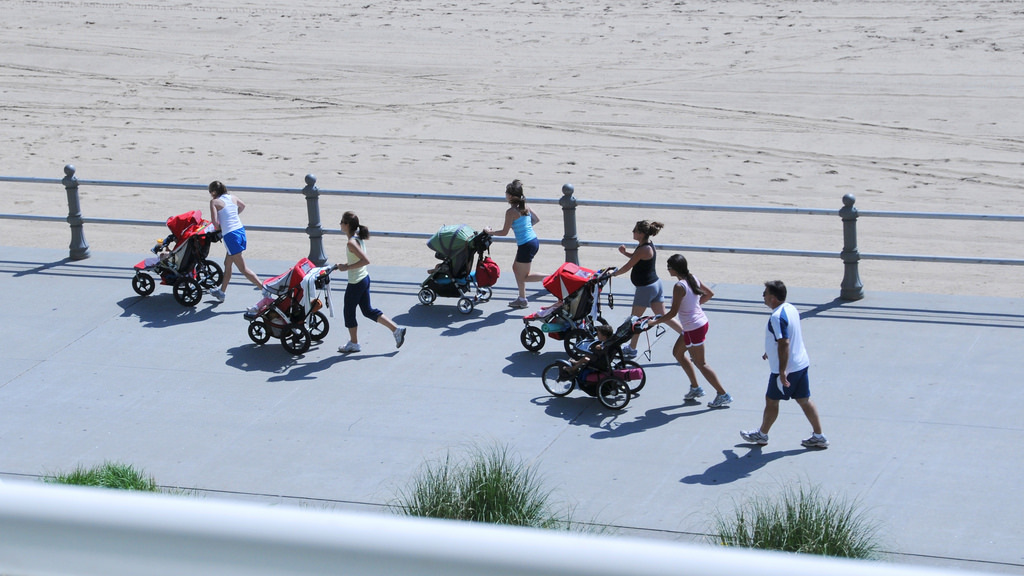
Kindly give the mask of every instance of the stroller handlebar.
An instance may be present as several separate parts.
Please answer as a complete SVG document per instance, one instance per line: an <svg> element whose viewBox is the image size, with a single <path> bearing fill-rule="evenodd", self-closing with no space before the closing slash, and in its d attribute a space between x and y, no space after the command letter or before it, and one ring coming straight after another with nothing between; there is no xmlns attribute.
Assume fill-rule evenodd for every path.
<svg viewBox="0 0 1024 576"><path fill-rule="evenodd" d="M650 327L650 322L661 318L661 315L654 315L652 316L632 317L632 324L635 331L642 332L647 331Z"/></svg>

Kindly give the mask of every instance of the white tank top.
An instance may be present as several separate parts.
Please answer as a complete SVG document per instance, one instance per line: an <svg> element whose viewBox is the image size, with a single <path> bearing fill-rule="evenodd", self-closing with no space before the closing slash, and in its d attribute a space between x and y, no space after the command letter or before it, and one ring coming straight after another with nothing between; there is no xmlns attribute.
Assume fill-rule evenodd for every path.
<svg viewBox="0 0 1024 576"><path fill-rule="evenodd" d="M222 233L225 234L243 228L243 226L238 215L237 206L233 198L230 194L223 194L217 198L224 201L224 207L218 210L218 217Z"/></svg>

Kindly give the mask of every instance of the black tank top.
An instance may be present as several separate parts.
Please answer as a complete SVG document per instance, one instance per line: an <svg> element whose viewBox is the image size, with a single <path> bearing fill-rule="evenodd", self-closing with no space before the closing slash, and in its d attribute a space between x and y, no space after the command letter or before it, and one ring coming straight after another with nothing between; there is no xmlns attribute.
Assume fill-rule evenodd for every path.
<svg viewBox="0 0 1024 576"><path fill-rule="evenodd" d="M655 246L650 242L637 246L638 250L644 246L650 246L652 250L653 254L651 258L646 260L640 260L632 267L630 279L633 285L638 287L652 284L659 279L656 270L656 264L657 254Z"/></svg>

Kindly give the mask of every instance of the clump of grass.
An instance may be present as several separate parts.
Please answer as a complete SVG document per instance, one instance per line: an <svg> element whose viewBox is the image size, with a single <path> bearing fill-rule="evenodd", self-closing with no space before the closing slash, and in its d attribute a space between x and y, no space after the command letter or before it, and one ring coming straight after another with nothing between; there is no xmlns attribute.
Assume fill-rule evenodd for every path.
<svg viewBox="0 0 1024 576"><path fill-rule="evenodd" d="M48 483L109 488L114 489L156 492L160 491L154 478L129 464L106 461L102 464L89 468L85 468L80 465L70 472L59 472L55 474L46 476L43 480Z"/></svg>
<svg viewBox="0 0 1024 576"><path fill-rule="evenodd" d="M753 497L737 507L731 516L717 515L714 521L717 543L722 545L862 559L879 559L881 555L876 524L868 520L858 509L858 504L836 496L823 494L818 487L806 488L800 485L786 487L778 494Z"/></svg>
<svg viewBox="0 0 1024 576"><path fill-rule="evenodd" d="M496 446L489 449L473 448L465 460L455 461L449 451L441 461L425 463L408 488L400 491L390 508L401 515L449 519L554 529L580 529L571 520L567 512L563 517L555 513L550 503L551 492L544 489L535 467L528 466L520 459L510 454L508 448Z"/></svg>

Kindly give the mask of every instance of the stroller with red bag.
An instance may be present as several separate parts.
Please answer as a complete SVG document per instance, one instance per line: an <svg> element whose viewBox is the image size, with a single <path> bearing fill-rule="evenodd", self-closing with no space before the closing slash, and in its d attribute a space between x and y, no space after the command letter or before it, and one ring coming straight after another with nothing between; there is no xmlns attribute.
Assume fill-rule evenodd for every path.
<svg viewBox="0 0 1024 576"><path fill-rule="evenodd" d="M542 370L542 382L546 390L554 396L564 397L577 387L591 396L596 396L603 406L613 409L622 409L627 405L631 397L642 389L646 382L646 375L642 366L634 361L623 359L621 345L629 342L635 333L646 331L653 316L628 318L609 338L602 342L595 339L588 339L579 343L577 349L583 356L574 364L562 359L551 364Z"/></svg>
<svg viewBox="0 0 1024 576"><path fill-rule="evenodd" d="M525 349L532 352L539 351L544 345L547 337L563 341L565 350L571 357L578 358L581 354L576 346L581 340L594 337L596 324L608 324L601 314L600 296L604 286L609 283L612 275L618 268L611 267L598 271L582 268L572 263L566 262L554 273L543 280L544 287L560 301L556 304L523 317L525 326L521 333L521 342ZM608 306L613 308L613 299L609 293ZM531 323L540 323L540 327L532 326Z"/></svg>
<svg viewBox="0 0 1024 576"><path fill-rule="evenodd" d="M325 304L333 317L329 286L331 267L317 267L307 258L302 258L289 271L263 282L263 298L243 316L250 321L248 335L255 344L265 344L271 337L280 338L283 347L291 354L303 354L310 348L312 341L321 341L329 332L329 322L321 310Z"/></svg>
<svg viewBox="0 0 1024 576"><path fill-rule="evenodd" d="M497 264L483 253L489 250L492 241L490 234L483 232L477 233L467 225L445 225L428 240L427 244L441 261L421 284L418 299L422 305L432 305L438 296L458 298L457 307L462 314L470 314L476 304L489 301L492 296L492 287L501 273Z"/></svg>
<svg viewBox="0 0 1024 576"><path fill-rule="evenodd" d="M193 211L168 218L166 223L171 233L152 248L152 252L158 256L145 259L134 266L135 274L132 280L133 290L142 297L153 293L156 285L154 276L160 276L161 284L173 286L174 298L183 306L195 306L201 300L203 293L219 286L223 278L223 271L219 264L207 259L211 243L221 241L221 233L213 229L211 222L203 219L201 211Z"/></svg>

